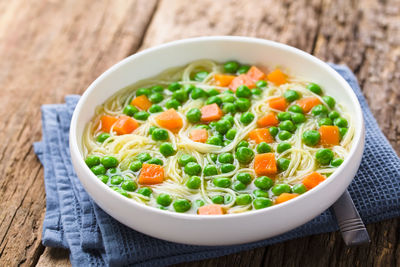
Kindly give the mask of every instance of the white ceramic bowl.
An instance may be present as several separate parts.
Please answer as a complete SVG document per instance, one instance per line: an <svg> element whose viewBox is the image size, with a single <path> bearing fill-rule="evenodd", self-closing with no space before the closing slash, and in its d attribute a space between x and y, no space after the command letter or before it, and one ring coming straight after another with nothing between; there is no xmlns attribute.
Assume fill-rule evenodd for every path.
<svg viewBox="0 0 400 267"><path fill-rule="evenodd" d="M361 108L357 99L349 85L342 77L326 64L318 59L300 50L280 43L254 38L220 36L222 37L203 37L172 42L142 51L123 60L112 67L95 80L83 94L73 114L70 131L70 148L73 165L80 180L87 192L102 209L120 222L136 230L151 236L174 242L199 245L229 245L250 242L267 238L286 232L309 221L331 206L345 190L355 175L360 163L364 146L364 126ZM335 173L320 185L306 193L290 201L264 209L238 214L232 214L221 216L204 216L167 212L138 203L115 192L97 178L85 164L82 154L82 136L85 125L93 116L96 106L100 105L118 90L137 81L154 76L171 67L181 66L198 59L211 59L222 62L232 59L254 65L280 66L288 70L291 75L300 76L322 85L325 92L347 107L356 129L353 145L348 157Z"/></svg>

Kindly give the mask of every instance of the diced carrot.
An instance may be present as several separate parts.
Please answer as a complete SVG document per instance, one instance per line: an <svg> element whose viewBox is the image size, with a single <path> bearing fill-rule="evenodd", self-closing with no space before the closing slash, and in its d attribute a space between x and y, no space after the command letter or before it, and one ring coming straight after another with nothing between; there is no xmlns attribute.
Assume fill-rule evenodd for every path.
<svg viewBox="0 0 400 267"><path fill-rule="evenodd" d="M293 193L283 193L277 197L275 201L275 204L279 204L285 202L294 198L298 196L299 196L299 194Z"/></svg>
<svg viewBox="0 0 400 267"><path fill-rule="evenodd" d="M255 156L254 165L254 169L256 174L259 175L272 175L277 173L277 167L274 153L265 153L263 154L258 154Z"/></svg>
<svg viewBox="0 0 400 267"><path fill-rule="evenodd" d="M313 188L326 179L324 176L316 172L313 172L304 178L302 182L307 189L308 190L312 189Z"/></svg>
<svg viewBox="0 0 400 267"><path fill-rule="evenodd" d="M201 110L201 121L204 122L209 122L213 121L218 120L223 116L223 112L222 111L216 103L208 105L202 107Z"/></svg>
<svg viewBox="0 0 400 267"><path fill-rule="evenodd" d="M302 109L304 113L308 113L314 106L321 104L321 101L316 97L306 97L308 98L303 98L297 101L297 103Z"/></svg>
<svg viewBox="0 0 400 267"><path fill-rule="evenodd" d="M275 141L271 134L270 135L269 129L265 128L260 128L250 131L248 135L250 139L254 141L258 144L262 142L271 143L272 143Z"/></svg>
<svg viewBox="0 0 400 267"><path fill-rule="evenodd" d="M216 204L211 204L203 206L198 209L198 214L201 215L222 215L224 214L224 210L223 209L220 205Z"/></svg>
<svg viewBox="0 0 400 267"><path fill-rule="evenodd" d="M146 95L142 95L137 97L136 97L131 101L131 105L135 106L140 109L142 110L146 110L151 107L152 103L151 102L147 97Z"/></svg>
<svg viewBox="0 0 400 267"><path fill-rule="evenodd" d="M284 97L275 97L277 98L273 98L269 100L268 99L269 106L274 109L283 111L287 108L288 104L285 99Z"/></svg>
<svg viewBox="0 0 400 267"><path fill-rule="evenodd" d="M257 125L260 127L277 126L279 124L279 120L277 118L275 113L273 112L269 112L264 116L259 119L258 118Z"/></svg>
<svg viewBox="0 0 400 267"><path fill-rule="evenodd" d="M110 132L111 128L117 120L117 118L110 116L106 115L102 115L104 116L101 116L101 130L104 132Z"/></svg>
<svg viewBox="0 0 400 267"><path fill-rule="evenodd" d="M276 85L278 85L278 86L287 82L286 77L286 75L279 69L275 69L274 71L270 72L267 76L268 81L272 82Z"/></svg>
<svg viewBox="0 0 400 267"><path fill-rule="evenodd" d="M137 121L132 118L128 116L120 116L114 126L113 130L119 135L129 134L133 132L137 127L138 129L139 124Z"/></svg>
<svg viewBox="0 0 400 267"><path fill-rule="evenodd" d="M235 79L236 76L232 75L216 74L214 76L215 83L218 87L219 86L225 87L230 85L233 79Z"/></svg>
<svg viewBox="0 0 400 267"><path fill-rule="evenodd" d="M230 89L235 92L238 86L239 87L241 85L245 85L249 87L250 89L255 87L255 85L254 81L245 74L241 74L233 79L229 86Z"/></svg>
<svg viewBox="0 0 400 267"><path fill-rule="evenodd" d="M156 117L156 121L158 125L162 127L170 130L173 132L177 132L182 128L183 124L183 120L175 109L172 108L160 114Z"/></svg>
<svg viewBox="0 0 400 267"><path fill-rule="evenodd" d="M149 185L162 183L164 180L164 169L162 166L155 164L150 164L144 163L142 166L141 172L140 173L138 182L141 184Z"/></svg>
<svg viewBox="0 0 400 267"><path fill-rule="evenodd" d="M197 142L205 143L208 137L208 133L207 130L203 129L195 129L190 132L190 138L192 141Z"/></svg>
<svg viewBox="0 0 400 267"><path fill-rule="evenodd" d="M336 126L326 125L322 125L319 129L320 137L320 141L323 146L332 146L339 145L340 141L340 139L339 128Z"/></svg>
<svg viewBox="0 0 400 267"><path fill-rule="evenodd" d="M265 78L265 73L263 72L255 66L252 66L248 71L246 74L253 82L256 82Z"/></svg>

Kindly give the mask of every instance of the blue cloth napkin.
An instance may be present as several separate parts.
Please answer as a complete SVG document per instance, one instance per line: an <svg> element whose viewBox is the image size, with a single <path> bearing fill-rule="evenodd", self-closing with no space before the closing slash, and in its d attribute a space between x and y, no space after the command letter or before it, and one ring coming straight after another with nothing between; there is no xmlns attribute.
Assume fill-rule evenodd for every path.
<svg viewBox="0 0 400 267"><path fill-rule="evenodd" d="M71 117L80 96L72 95L66 97L66 103L57 105L42 105L43 140L34 144L35 151L44 167L45 190L47 199L46 203L47 207L43 227L42 243L46 246L66 248L70 250L70 259L73 266L99 266L103 265L118 266L134 265L139 266L163 266L188 261L192 261L221 256L268 245L300 237L316 234L336 231L338 227L332 213L329 209L308 223L282 235L266 240L242 245L217 247L184 245L165 241L153 238L133 230L116 221L95 204L82 187L73 169L70 158L68 142L68 134ZM361 216L365 223L369 223L400 216L400 160L381 131L371 113L353 74L346 66L330 65L347 80L356 94L363 110L366 127L366 145L361 165L355 178L348 189Z"/></svg>

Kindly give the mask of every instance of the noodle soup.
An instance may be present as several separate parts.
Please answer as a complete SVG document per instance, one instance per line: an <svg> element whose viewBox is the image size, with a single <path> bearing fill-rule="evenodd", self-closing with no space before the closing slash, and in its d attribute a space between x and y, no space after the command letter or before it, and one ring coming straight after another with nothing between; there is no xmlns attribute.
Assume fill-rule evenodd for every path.
<svg viewBox="0 0 400 267"><path fill-rule="evenodd" d="M278 68L269 71L261 66L251 66L232 61L222 64L207 60L200 60L183 67L170 69L155 77L136 83L121 90L96 109L96 114L86 128L83 138L86 164L100 180L122 195L149 206L174 212L210 215L237 213L266 208L288 201L310 190L329 177L343 161L351 147L354 131L350 118L343 107L332 97L325 95L320 85L289 75Z"/></svg>

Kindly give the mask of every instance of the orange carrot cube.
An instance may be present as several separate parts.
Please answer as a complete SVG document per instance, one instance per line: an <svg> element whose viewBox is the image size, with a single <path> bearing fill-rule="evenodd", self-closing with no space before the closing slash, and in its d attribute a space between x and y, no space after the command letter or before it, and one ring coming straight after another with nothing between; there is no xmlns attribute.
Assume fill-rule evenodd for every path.
<svg viewBox="0 0 400 267"><path fill-rule="evenodd" d="M141 170L138 180L139 184L147 185L158 184L163 182L164 180L164 169L162 166L155 164L150 164L144 163Z"/></svg>
<svg viewBox="0 0 400 267"><path fill-rule="evenodd" d="M255 156L254 163L254 168L255 172L258 176L267 175L272 175L277 173L277 167L274 153L266 153L262 154L258 154Z"/></svg>

